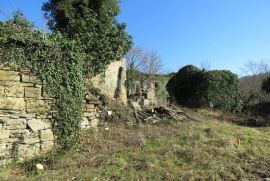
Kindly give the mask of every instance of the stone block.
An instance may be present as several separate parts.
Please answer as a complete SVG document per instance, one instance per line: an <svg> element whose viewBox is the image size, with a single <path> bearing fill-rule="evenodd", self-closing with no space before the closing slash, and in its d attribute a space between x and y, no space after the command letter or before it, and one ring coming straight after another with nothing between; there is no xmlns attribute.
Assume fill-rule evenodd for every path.
<svg viewBox="0 0 270 181"><path fill-rule="evenodd" d="M21 77L21 81L25 83L29 83L30 81L30 76L28 75L22 74Z"/></svg>
<svg viewBox="0 0 270 181"><path fill-rule="evenodd" d="M89 126L89 122L87 118L85 117L83 117L81 123L80 124L82 129L87 129Z"/></svg>
<svg viewBox="0 0 270 181"><path fill-rule="evenodd" d="M17 129L12 129L14 130L10 130L10 138L15 138L22 139L25 135L27 131L26 129L21 129L23 130Z"/></svg>
<svg viewBox="0 0 270 181"><path fill-rule="evenodd" d="M32 158L37 155L39 154L40 150L40 145L38 142L37 144L33 144L29 145L25 144L21 144L18 146L17 157L20 159L18 160L23 160L27 158L27 159Z"/></svg>
<svg viewBox="0 0 270 181"><path fill-rule="evenodd" d="M48 106L43 100L37 99L26 99L26 113L30 114L33 113L42 113L42 114L47 112L49 111L49 107Z"/></svg>
<svg viewBox="0 0 270 181"><path fill-rule="evenodd" d="M146 106L150 106L151 101L148 99L144 99L143 101L143 105Z"/></svg>
<svg viewBox="0 0 270 181"><path fill-rule="evenodd" d="M16 98L8 97L4 97L0 99L0 109L5 110L24 110L25 108L25 103L23 98Z"/></svg>
<svg viewBox="0 0 270 181"><path fill-rule="evenodd" d="M25 129L26 127L26 120L24 119L9 119L6 124L6 129L10 130L21 129Z"/></svg>
<svg viewBox="0 0 270 181"><path fill-rule="evenodd" d="M39 119L32 119L28 121L27 124L31 129L31 130L35 132L40 130L49 129L50 127L51 126L47 123Z"/></svg>
<svg viewBox="0 0 270 181"><path fill-rule="evenodd" d="M20 81L20 77L18 72L12 71L0 70L0 81L18 81L18 82Z"/></svg>
<svg viewBox="0 0 270 181"><path fill-rule="evenodd" d="M132 107L137 111L141 111L142 110L140 105L138 104L140 103L135 102L131 102Z"/></svg>
<svg viewBox="0 0 270 181"><path fill-rule="evenodd" d="M29 133L25 135L23 140L22 143L26 144L30 144L39 143L40 141L38 133Z"/></svg>
<svg viewBox="0 0 270 181"><path fill-rule="evenodd" d="M89 110L95 110L95 105L93 104L86 104L86 109Z"/></svg>
<svg viewBox="0 0 270 181"><path fill-rule="evenodd" d="M0 82L0 97L16 97L23 98L24 96L24 89L21 83L19 82L15 82L7 81L9 82L4 81L2 82Z"/></svg>
<svg viewBox="0 0 270 181"><path fill-rule="evenodd" d="M46 130L40 130L40 140L43 141L53 141L54 140L54 136L52 130L48 129Z"/></svg>
<svg viewBox="0 0 270 181"><path fill-rule="evenodd" d="M4 140L9 138L10 134L10 130L0 130L0 140Z"/></svg>
<svg viewBox="0 0 270 181"><path fill-rule="evenodd" d="M99 123L99 120L98 119L95 119L91 120L91 127L93 128L97 128Z"/></svg>
<svg viewBox="0 0 270 181"><path fill-rule="evenodd" d="M84 117L91 118L95 117L95 113L93 112L89 113L87 112L83 114Z"/></svg>
<svg viewBox="0 0 270 181"><path fill-rule="evenodd" d="M47 142L42 142L41 145L41 151L46 152L52 150L54 146L54 142L52 141L45 141Z"/></svg>
<svg viewBox="0 0 270 181"><path fill-rule="evenodd" d="M25 97L28 98L40 98L41 96L41 88L39 87L25 87Z"/></svg>

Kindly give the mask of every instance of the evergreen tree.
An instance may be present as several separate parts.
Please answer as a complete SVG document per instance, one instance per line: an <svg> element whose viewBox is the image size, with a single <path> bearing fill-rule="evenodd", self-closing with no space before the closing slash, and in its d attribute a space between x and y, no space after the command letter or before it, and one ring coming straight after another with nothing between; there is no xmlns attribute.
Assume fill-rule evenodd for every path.
<svg viewBox="0 0 270 181"><path fill-rule="evenodd" d="M118 22L116 17L120 14L119 1L117 0L50 0L44 4L43 9L48 20L48 26L53 31L59 31L69 38L80 42L86 55L86 59L84 63L84 73L87 75L94 75L99 73L106 68L106 67L110 62L122 59L124 55L128 52L132 44L131 37L125 32L126 24Z"/></svg>

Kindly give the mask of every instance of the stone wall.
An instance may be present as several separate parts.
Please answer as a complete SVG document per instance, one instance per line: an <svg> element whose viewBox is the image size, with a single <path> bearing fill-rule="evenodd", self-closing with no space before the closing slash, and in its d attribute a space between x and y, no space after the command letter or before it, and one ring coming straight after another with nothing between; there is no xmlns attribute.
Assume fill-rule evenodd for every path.
<svg viewBox="0 0 270 181"><path fill-rule="evenodd" d="M27 72L23 73L6 68L0 68L0 164L13 160L22 160L30 158L46 152L54 147L54 136L51 123L52 123L53 110L51 110L51 104L53 103L53 99L49 98L43 90L41 82L34 77L28 75ZM111 98L117 99L123 103L127 103L127 92L124 84L126 77L125 64L123 60L111 63L104 74L99 75L87 82L92 84ZM98 102L89 101L88 99L84 99L85 107L81 123L81 129L87 129L93 127L97 127L99 122L99 113Z"/></svg>
<svg viewBox="0 0 270 181"><path fill-rule="evenodd" d="M2 68L0 71L0 164L13 160L24 160L46 152L54 147L54 136L52 130L52 122L53 110L51 110L51 106L53 99L49 98L43 91L43 86L36 78L7 68ZM98 103L85 100L85 107L81 124L81 129L87 129L93 127L97 127L99 120L99 116Z"/></svg>
<svg viewBox="0 0 270 181"><path fill-rule="evenodd" d="M124 60L120 61L116 61L110 64L105 72L87 81L95 87L100 89L102 93L108 96L108 97L116 99L125 104L127 103L127 92L126 88L124 84L126 79L126 73L125 64Z"/></svg>
<svg viewBox="0 0 270 181"><path fill-rule="evenodd" d="M52 117L50 107L51 99L43 96L42 87L35 78L6 68L7 69L0 69L0 163L8 161L12 159L21 160L32 157L39 154L50 150L53 146L54 135L51 129L51 119Z"/></svg>
<svg viewBox="0 0 270 181"><path fill-rule="evenodd" d="M149 107L154 106L157 104L157 100L155 90L155 82L143 81L135 81L134 83L134 87L136 87L132 90L129 90L129 100L132 102L136 102L140 104L141 106L145 107Z"/></svg>

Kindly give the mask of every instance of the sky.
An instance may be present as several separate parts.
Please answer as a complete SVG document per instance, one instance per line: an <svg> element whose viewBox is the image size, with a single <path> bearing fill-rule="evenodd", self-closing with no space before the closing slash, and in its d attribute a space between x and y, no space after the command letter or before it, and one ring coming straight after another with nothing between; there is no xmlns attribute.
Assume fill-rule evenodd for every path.
<svg viewBox="0 0 270 181"><path fill-rule="evenodd" d="M121 7L121 14L118 18L118 21L127 23L127 32L132 35L134 44L145 49L153 49L157 51L165 64L164 71L167 72L176 71L183 66L190 64L201 67L202 63L209 64L211 69L223 69L230 70L239 75L243 73L241 69L247 61L252 61L257 62L270 60L270 0L165 0L122 0ZM35 23L37 27L46 29L46 21L41 10L42 3L47 0L0 0L0 20L5 20L10 17L14 10L20 9L29 20Z"/></svg>

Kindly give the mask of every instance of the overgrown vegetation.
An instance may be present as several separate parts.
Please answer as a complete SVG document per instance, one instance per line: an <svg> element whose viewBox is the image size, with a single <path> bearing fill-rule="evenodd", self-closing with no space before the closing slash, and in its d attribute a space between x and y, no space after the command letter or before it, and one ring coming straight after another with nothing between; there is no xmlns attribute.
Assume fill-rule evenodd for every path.
<svg viewBox="0 0 270 181"><path fill-rule="evenodd" d="M37 77L45 83L46 93L55 99L53 109L57 111L54 117L54 129L58 140L58 144L63 151L76 145L79 140L79 124L81 120L83 91L84 89L84 77L91 77L103 71L110 62L121 59L128 50L131 45L131 38L125 31L125 25L117 22L116 17L120 12L117 0L111 0L97 1L93 0L75 1L62 1L52 0L44 4L43 8L48 19L48 24L53 33L48 33L34 28L34 26L25 19L20 12L16 12L13 19L6 22L1 22L0 27L0 63L9 66L18 65L20 69L30 69L31 74Z"/></svg>
<svg viewBox="0 0 270 181"><path fill-rule="evenodd" d="M215 119L221 116L220 113L203 110L199 110L191 113L198 116L201 122L177 122L169 121L155 125L142 125L136 128L132 127L127 127L120 124L108 125L109 130L102 129L97 132L86 131L81 136L82 142L78 149L57 157L41 159L33 163L33 167L37 163L43 164L46 170L38 172L35 169L26 171L20 167L8 166L0 169L0 180L107 180L216 180L262 180L270 177L270 164L269 143L270 137L269 132L269 128L254 128L238 126Z"/></svg>
<svg viewBox="0 0 270 181"><path fill-rule="evenodd" d="M241 111L242 107L242 102L240 97L240 93L239 80L236 75L228 71L221 70L207 71L203 71L196 67L191 65L189 65L180 69L178 73L173 77L168 82L167 86L170 96L174 97L179 104L191 107L213 107L220 110L231 112L237 112Z"/></svg>
<svg viewBox="0 0 270 181"><path fill-rule="evenodd" d="M268 77L268 78L264 80L262 86L262 90L268 93L270 93L270 77Z"/></svg>

